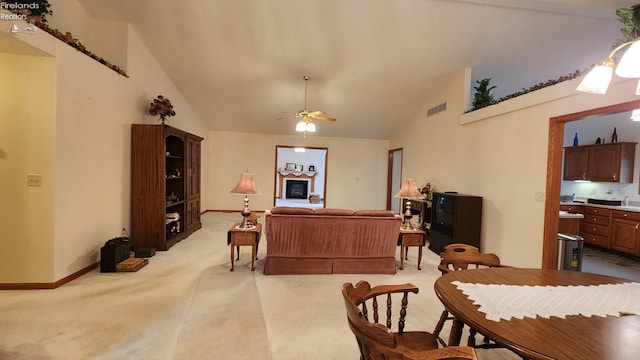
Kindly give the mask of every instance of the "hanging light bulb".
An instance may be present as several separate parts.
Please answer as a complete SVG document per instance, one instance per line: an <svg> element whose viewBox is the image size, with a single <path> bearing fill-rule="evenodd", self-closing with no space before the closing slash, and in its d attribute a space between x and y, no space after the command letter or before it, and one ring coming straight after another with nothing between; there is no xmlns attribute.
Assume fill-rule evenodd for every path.
<svg viewBox="0 0 640 360"><path fill-rule="evenodd" d="M308 122L306 126L306 131L309 132L316 132L316 127L314 123L310 122Z"/></svg>
<svg viewBox="0 0 640 360"><path fill-rule="evenodd" d="M307 126L306 124L307 123L302 120L298 122L296 126L296 131L301 132L307 131L306 130Z"/></svg>
<svg viewBox="0 0 640 360"><path fill-rule="evenodd" d="M630 45L620 60L616 68L615 72L617 76L625 78L640 78L640 44L637 40Z"/></svg>
<svg viewBox="0 0 640 360"><path fill-rule="evenodd" d="M603 61L600 65L596 65L585 77L579 85L577 89L579 91L598 94L605 94L611 81L615 64L614 60L610 57Z"/></svg>

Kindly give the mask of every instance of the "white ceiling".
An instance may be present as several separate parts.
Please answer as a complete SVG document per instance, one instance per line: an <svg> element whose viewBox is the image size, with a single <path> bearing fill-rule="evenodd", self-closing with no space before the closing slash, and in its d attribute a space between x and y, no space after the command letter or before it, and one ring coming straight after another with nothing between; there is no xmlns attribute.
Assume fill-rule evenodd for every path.
<svg viewBox="0 0 640 360"><path fill-rule="evenodd" d="M615 13L616 8L633 5L634 1L612 0L200 0L80 0L89 10L104 17L122 17L131 24L198 114L215 130L289 134L294 134L295 119L277 120L302 108L304 104L304 75L309 75L308 110L324 110L330 116L338 119L335 123L317 121L317 136L357 137L387 139L402 122L415 117L438 91L434 77L467 67L472 68L472 87L477 79L492 78L496 98L587 68L607 56L612 44L622 37Z"/></svg>

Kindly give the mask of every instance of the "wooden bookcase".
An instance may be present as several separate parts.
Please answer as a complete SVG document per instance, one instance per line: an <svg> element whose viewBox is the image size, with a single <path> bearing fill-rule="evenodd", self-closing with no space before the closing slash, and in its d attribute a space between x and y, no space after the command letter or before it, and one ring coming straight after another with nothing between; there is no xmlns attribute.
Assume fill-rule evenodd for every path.
<svg viewBox="0 0 640 360"><path fill-rule="evenodd" d="M200 218L200 155L202 138L167 125L156 125L134 124L131 132L132 210L131 238L133 250L144 248L154 248L158 250L167 250L178 242L182 240L201 227ZM176 219L169 219L166 214L177 214Z"/></svg>

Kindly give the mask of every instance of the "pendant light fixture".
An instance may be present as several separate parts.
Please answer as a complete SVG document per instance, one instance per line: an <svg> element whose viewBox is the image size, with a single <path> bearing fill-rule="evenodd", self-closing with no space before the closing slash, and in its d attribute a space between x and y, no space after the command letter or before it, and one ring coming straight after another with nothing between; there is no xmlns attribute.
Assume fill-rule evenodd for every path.
<svg viewBox="0 0 640 360"><path fill-rule="evenodd" d="M605 94L611 81L614 70L617 76L625 78L640 78L640 39L621 44L612 51L607 58L593 68L583 79L577 89L578 91L599 94ZM617 66L614 57L619 50L629 47L622 56ZM635 93L639 95L640 89L640 83Z"/></svg>

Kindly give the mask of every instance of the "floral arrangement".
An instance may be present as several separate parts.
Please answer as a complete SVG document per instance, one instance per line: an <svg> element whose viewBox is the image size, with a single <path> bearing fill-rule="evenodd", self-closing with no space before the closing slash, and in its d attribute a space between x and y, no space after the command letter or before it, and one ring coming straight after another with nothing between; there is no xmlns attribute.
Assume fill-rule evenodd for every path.
<svg viewBox="0 0 640 360"><path fill-rule="evenodd" d="M155 116L159 115L162 122L164 124L167 117L170 117L176 115L172 105L169 99L162 96L163 95L158 95L149 106L149 111L148 109L149 114Z"/></svg>

